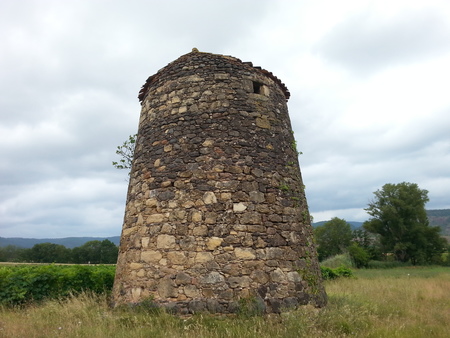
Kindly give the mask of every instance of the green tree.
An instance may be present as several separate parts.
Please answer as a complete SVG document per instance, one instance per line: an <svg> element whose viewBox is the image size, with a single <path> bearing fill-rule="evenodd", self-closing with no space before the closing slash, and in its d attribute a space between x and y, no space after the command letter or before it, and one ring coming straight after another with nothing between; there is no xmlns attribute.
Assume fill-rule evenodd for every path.
<svg viewBox="0 0 450 338"><path fill-rule="evenodd" d="M405 182L397 184L385 184L382 189L374 192L375 197L365 210L372 217L362 225L369 232L380 235L380 241L384 254L393 253L398 261L405 262L410 261L414 264L425 262L431 262L434 256L439 255L444 252L445 239L439 236L440 227L430 227L425 209L425 205L429 200L427 190L420 189L417 184Z"/></svg>
<svg viewBox="0 0 450 338"><path fill-rule="evenodd" d="M36 244L30 249L25 250L24 257L26 261L38 263L65 263L69 262L71 254L71 250L62 245L51 243L39 243L41 244Z"/></svg>
<svg viewBox="0 0 450 338"><path fill-rule="evenodd" d="M118 247L112 242L106 239L101 242L100 251L101 249L101 263L106 264L114 264L117 262L118 254Z"/></svg>
<svg viewBox="0 0 450 338"><path fill-rule="evenodd" d="M83 264L91 263L92 264L112 264L116 263L118 254L118 247L113 243L106 239L102 241L95 240L87 242L81 246L76 248L72 249L72 259L74 263Z"/></svg>
<svg viewBox="0 0 450 338"><path fill-rule="evenodd" d="M120 146L118 146L116 150L116 154L121 156L121 159L117 162L113 161L112 164L115 168L120 169L131 169L132 162L134 154L135 145L137 136L137 134L134 134L129 136L128 140L127 140Z"/></svg>
<svg viewBox="0 0 450 338"><path fill-rule="evenodd" d="M380 245L379 235L370 233L362 227L353 230L353 237L352 241L367 252L369 254L369 258L373 260L382 260L382 254L381 250Z"/></svg>
<svg viewBox="0 0 450 338"><path fill-rule="evenodd" d="M318 246L317 251L318 249L319 260L322 260L328 257L336 255L344 252L347 247L351 244L352 237L352 233L351 226L344 219L340 219L336 217L322 225L315 228L314 231L315 239Z"/></svg>
<svg viewBox="0 0 450 338"><path fill-rule="evenodd" d="M9 245L5 247L0 247L0 262L20 262L22 259L24 252L26 249L13 245Z"/></svg>

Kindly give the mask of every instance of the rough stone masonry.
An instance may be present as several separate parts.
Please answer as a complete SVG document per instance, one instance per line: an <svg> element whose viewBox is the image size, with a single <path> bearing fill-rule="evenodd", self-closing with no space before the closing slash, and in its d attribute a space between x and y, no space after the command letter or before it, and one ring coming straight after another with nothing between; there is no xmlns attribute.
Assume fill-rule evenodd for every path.
<svg viewBox="0 0 450 338"><path fill-rule="evenodd" d="M319 307L326 305L326 295L323 288L298 159L298 154L286 103L290 95L285 85L270 72L233 57L200 52L194 48L147 79L139 94L142 107L133 163L131 172L113 294L114 305L139 303L149 298L157 305L182 314L200 312L232 313L249 304L264 313L278 312L309 303Z"/></svg>

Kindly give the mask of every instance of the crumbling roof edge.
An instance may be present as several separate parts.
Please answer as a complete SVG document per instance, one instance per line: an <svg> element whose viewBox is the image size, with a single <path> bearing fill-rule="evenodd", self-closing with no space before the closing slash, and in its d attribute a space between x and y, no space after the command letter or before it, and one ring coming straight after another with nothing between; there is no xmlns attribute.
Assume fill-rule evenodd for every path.
<svg viewBox="0 0 450 338"><path fill-rule="evenodd" d="M277 77L273 73L266 70L258 66L253 66L252 62L243 62L239 59L235 57L225 55L202 52L199 52L195 47L191 52L183 55L178 58L159 70L154 74L149 77L141 88L138 95L139 102L143 103L142 102L147 94L149 87L158 80L162 72L168 68L173 64L176 63L194 53L199 53L210 54L224 57L225 58L229 58L248 66L258 71L264 75L270 78L279 85L285 96L286 100L288 100L290 96L290 93L285 84Z"/></svg>

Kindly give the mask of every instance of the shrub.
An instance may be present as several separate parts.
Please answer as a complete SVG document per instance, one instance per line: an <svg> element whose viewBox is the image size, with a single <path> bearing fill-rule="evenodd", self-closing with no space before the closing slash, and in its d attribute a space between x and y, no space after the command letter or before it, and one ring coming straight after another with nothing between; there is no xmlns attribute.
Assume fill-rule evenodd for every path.
<svg viewBox="0 0 450 338"><path fill-rule="evenodd" d="M352 266L352 262L350 257L348 253L343 253L345 254L340 254L329 258L321 262L320 265L323 266L331 268L336 268L341 266L350 267Z"/></svg>
<svg viewBox="0 0 450 338"><path fill-rule="evenodd" d="M356 243L353 243L352 245L348 247L348 252L354 267L359 268L363 268L368 266L369 260L370 257L368 252L363 248Z"/></svg>
<svg viewBox="0 0 450 338"><path fill-rule="evenodd" d="M353 273L350 268L342 266L337 268L332 268L321 266L320 269L321 267L322 278L325 280L331 280L335 279L339 277L354 277Z"/></svg>
<svg viewBox="0 0 450 338"><path fill-rule="evenodd" d="M115 270L115 266L84 266L72 265L68 266L48 265L39 265L37 266L16 266L0 267L0 304L7 305L18 305L33 301L40 301L46 299L63 297L73 294L77 294L83 291L90 291L97 294L110 291L113 285Z"/></svg>

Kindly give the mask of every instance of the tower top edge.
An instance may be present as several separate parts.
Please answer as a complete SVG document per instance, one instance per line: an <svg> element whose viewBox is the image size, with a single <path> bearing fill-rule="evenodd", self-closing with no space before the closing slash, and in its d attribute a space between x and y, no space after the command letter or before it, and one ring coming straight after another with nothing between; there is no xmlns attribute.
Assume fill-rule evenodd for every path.
<svg viewBox="0 0 450 338"><path fill-rule="evenodd" d="M203 55L218 58L222 58L226 60L231 63L236 63L248 68L254 71L258 72L267 77L273 80L280 88L285 96L286 100L288 100L290 96L290 92L284 83L277 77L271 72L258 66L254 66L252 62L244 62L238 58L228 55L217 54L206 52L200 52L197 48L193 48L191 52L183 55L168 64L149 77L141 88L139 92L138 98L141 103L146 96L150 86L155 83L161 76L163 74L175 65L188 59L199 55Z"/></svg>

